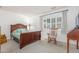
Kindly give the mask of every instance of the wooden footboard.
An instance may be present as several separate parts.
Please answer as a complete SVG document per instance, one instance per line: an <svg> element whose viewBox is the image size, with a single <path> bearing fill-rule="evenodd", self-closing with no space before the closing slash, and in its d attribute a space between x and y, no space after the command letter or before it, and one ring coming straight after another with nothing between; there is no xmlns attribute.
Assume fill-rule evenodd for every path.
<svg viewBox="0 0 79 59"><path fill-rule="evenodd" d="M20 36L20 49L27 45L28 44L29 44L35 41L40 40L41 36L41 31L38 31L34 32L22 33Z"/></svg>

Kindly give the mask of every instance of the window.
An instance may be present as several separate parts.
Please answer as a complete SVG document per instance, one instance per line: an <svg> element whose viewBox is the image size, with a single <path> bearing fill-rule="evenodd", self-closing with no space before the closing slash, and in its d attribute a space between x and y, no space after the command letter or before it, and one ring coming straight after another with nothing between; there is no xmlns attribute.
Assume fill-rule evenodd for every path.
<svg viewBox="0 0 79 59"><path fill-rule="evenodd" d="M56 19L55 21L55 18L52 18L51 22L54 23L55 23Z"/></svg>
<svg viewBox="0 0 79 59"><path fill-rule="evenodd" d="M62 22L62 18L60 17L56 17L58 18L50 18L44 19L44 28L48 29L53 28L59 28L60 29L62 24L61 20Z"/></svg>
<svg viewBox="0 0 79 59"><path fill-rule="evenodd" d="M66 32L67 24L67 11L65 11L58 13L54 13L43 17L42 20L43 18L43 28L46 29L54 28L63 29L60 31L65 32Z"/></svg>
<svg viewBox="0 0 79 59"><path fill-rule="evenodd" d="M62 20L61 22L62 18L61 17L57 17L57 28L59 28L60 29L62 24Z"/></svg>
<svg viewBox="0 0 79 59"><path fill-rule="evenodd" d="M47 18L47 29L51 28L50 27L50 18Z"/></svg>
<svg viewBox="0 0 79 59"><path fill-rule="evenodd" d="M51 20L51 28L55 28L56 26L56 20L57 19L53 18Z"/></svg>
<svg viewBox="0 0 79 59"><path fill-rule="evenodd" d="M47 23L50 23L50 18L47 18Z"/></svg>

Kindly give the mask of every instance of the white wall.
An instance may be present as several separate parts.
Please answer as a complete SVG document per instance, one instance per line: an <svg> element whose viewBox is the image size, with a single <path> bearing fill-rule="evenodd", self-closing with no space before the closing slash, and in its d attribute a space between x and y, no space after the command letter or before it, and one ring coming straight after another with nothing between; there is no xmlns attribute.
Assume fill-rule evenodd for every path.
<svg viewBox="0 0 79 59"><path fill-rule="evenodd" d="M31 25L34 25L35 29L40 29L40 25L39 27L40 23L40 21L38 16L30 17L28 17L24 15L11 12L2 10L0 10L0 24L2 32L1 30L1 32L6 34L7 38L10 39L10 25L13 24L20 23L24 24L28 24L28 22L31 22Z"/></svg>
<svg viewBox="0 0 79 59"><path fill-rule="evenodd" d="M61 11L62 10L68 9L68 13L67 13L67 33L70 31L75 27L75 18L76 18L76 16L79 13L79 7L78 6L67 7L62 9L51 12L50 13L56 12L56 11ZM67 41L67 37L66 36L67 34L62 34L60 30L58 31L58 37L57 37L57 41L66 42ZM46 38L47 37L47 34L45 34L46 33L46 31L42 31L42 36L44 37L42 39L48 39ZM50 14L48 13L48 14ZM43 14L44 15L44 14ZM72 43L72 42L71 43Z"/></svg>

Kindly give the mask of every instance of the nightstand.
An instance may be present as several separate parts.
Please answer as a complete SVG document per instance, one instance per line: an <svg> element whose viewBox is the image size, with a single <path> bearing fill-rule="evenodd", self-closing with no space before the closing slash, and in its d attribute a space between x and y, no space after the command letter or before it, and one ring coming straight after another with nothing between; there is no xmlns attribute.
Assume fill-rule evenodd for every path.
<svg viewBox="0 0 79 59"><path fill-rule="evenodd" d="M1 51L1 45L7 42L7 39L5 34L1 35L0 36L0 53Z"/></svg>

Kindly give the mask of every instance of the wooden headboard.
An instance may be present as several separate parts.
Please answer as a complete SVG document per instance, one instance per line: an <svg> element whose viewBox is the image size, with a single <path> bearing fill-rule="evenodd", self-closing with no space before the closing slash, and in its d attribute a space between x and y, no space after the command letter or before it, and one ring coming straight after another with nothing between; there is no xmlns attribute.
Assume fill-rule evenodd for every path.
<svg viewBox="0 0 79 59"><path fill-rule="evenodd" d="M27 25L19 24L13 24L15 25L11 25L11 32L12 32L17 29L24 28L28 29L27 28Z"/></svg>

